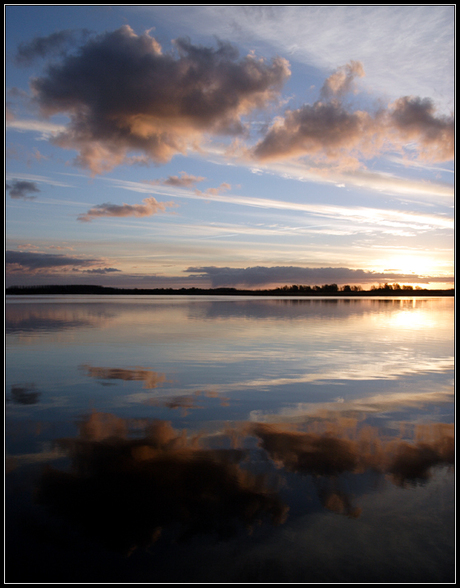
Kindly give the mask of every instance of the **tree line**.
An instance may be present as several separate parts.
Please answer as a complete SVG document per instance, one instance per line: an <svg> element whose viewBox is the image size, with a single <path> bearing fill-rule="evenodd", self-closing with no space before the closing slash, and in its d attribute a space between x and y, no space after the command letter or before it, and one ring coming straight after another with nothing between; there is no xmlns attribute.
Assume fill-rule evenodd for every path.
<svg viewBox="0 0 460 588"><path fill-rule="evenodd" d="M283 292L288 292L292 293L299 292L304 293L309 292L316 293L320 292L327 293L335 293L342 292L349 293L366 291L359 285L347 285L339 286L334 283L332 284L316 285L312 286L308 285L292 285L290 286L286 285L276 290ZM406 292L416 290L425 290L417 285L414 289L412 285L401 285L397 283L392 284L386 283L384 284L374 285L369 289L372 291L404 291Z"/></svg>
<svg viewBox="0 0 460 588"><path fill-rule="evenodd" d="M195 288L197 287L175 289L171 288L158 288L148 289L107 287L96 285L46 285L24 286L13 286L6 288L6 295L65 295L69 294L98 295L197 295L272 296L313 296L317 295L328 296L350 296L377 295L381 294L406 295L410 293L417 294L427 293L431 295L453 295L454 290L430 290L416 286L385 283L371 286L370 290L365 290L359 285L347 285L339 286L335 283L320 285L286 285L276 288L255 290L226 287L214 288Z"/></svg>

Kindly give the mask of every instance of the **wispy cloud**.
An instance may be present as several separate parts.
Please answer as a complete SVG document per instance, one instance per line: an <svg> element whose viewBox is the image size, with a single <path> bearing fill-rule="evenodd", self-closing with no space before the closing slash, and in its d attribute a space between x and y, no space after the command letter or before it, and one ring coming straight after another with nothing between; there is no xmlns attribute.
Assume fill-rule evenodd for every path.
<svg viewBox="0 0 460 588"><path fill-rule="evenodd" d="M408 407L416 408L424 406L448 403L452 405L453 399L452 389L443 388L434 392L430 391L414 392L396 392L381 394L348 400L343 402L300 403L293 407L285 408L277 413L267 413L257 410L251 412L250 420L258 422L283 421L298 420L316 416L327 416L355 413L381 413L402 410ZM453 368L440 362L438 370L434 366L426 371L444 371Z"/></svg>
<svg viewBox="0 0 460 588"><path fill-rule="evenodd" d="M164 184L164 185L177 187L190 188L194 186L198 183L203 181L207 178L200 176L196 176L189 174L185 172L181 172L178 176L170 176L164 180L159 182Z"/></svg>
<svg viewBox="0 0 460 588"><path fill-rule="evenodd" d="M332 162L314 160L304 156L300 159L286 159L271 161L266 164L248 156L246 148L236 150L231 154L226 150L215 145L207 147L205 157L217 164L225 164L230 162L234 165L245 167L255 174L276 176L289 180L295 180L317 184L341 186L352 189L359 188L364 190L396 196L402 196L421 203L433 201L433 197L449 205L453 204L454 189L451 184L440 181L431 181L414 178L408 178L396 173L385 172L362 167L351 169L341 168ZM385 159L398 164L442 171L447 171L438 167L434 168L425 160L417 160L401 155L397 158L394 154L384 153Z"/></svg>
<svg viewBox="0 0 460 588"><path fill-rule="evenodd" d="M168 192L161 188L159 194L192 199L209 200L219 203L229 203L256 208L303 212L318 217L330 219L334 223L341 219L355 222L363 228L367 225L374 228L380 227L384 230L393 230L409 228L416 230L425 230L429 228L452 230L453 226L453 219L440 214L415 213L397 210L343 205L335 205L292 202L265 198L260 198L230 194L213 195L209 193L204 194L199 191ZM107 179L113 186L136 192L144 193L155 191L151 187L139 182L133 182L111 179ZM391 183L391 177L386 180Z"/></svg>
<svg viewBox="0 0 460 588"><path fill-rule="evenodd" d="M53 179L52 177L33 174L21 173L15 173L13 178L12 174L7 173L7 181L14 180L18 179L19 180L37 184L43 183L49 185L59 187L66 187L64 188L72 187L72 185L58 180Z"/></svg>
<svg viewBox="0 0 460 588"><path fill-rule="evenodd" d="M78 220L84 222L88 222L101 217L148 217L163 212L168 208L178 206L171 202L158 202L155 198L152 197L143 199L143 204L125 204L119 205L108 203L97 205L89 210L85 213L78 216Z"/></svg>
<svg viewBox="0 0 460 588"><path fill-rule="evenodd" d="M446 358L428 359L412 365L396 362L389 362L382 372L380 359L376 357L369 357L365 364L361 361L336 370L309 372L295 377L261 378L213 386L220 392L226 392L253 388L262 389L299 384L308 384L335 383L339 384L345 380L358 381L397 380L408 375L453 372L454 358ZM398 404L402 406L415 406L428 402L452 402L453 398L452 390L444 389L436 392L400 393L377 395L373 397L353 399L344 403L340 402L314 403L300 403L296 406L283 409L276 416L285 415L299 416L303 414L317 414L326 409L346 412L348 410L360 410L368 412L379 412L382 406L387 410L395 409ZM258 420L263 411L254 411L251 416L254 420ZM270 416L266 415L268 421Z"/></svg>
<svg viewBox="0 0 460 588"><path fill-rule="evenodd" d="M81 270L82 272L83 273L95 275L103 275L110 274L116 272L121 272L121 270L116 268L99 268L95 269Z"/></svg>
<svg viewBox="0 0 460 588"><path fill-rule="evenodd" d="M454 34L455 18L453 5L426 5L414 6L388 5L360 6L341 5L227 6L136 7L131 10L152 12L156 17L183 27L188 32L207 34L211 30L222 38L234 38L247 47L256 46L278 52L296 61L328 71L347 60L360 60L368 73L366 79L361 82L362 87L388 97L390 101L405 95L427 96L439 101L445 114L453 109Z"/></svg>
<svg viewBox="0 0 460 588"><path fill-rule="evenodd" d="M217 196L231 189L231 185L226 182L222 182L221 185L216 188L209 188L207 189L203 192L199 190L194 190L197 195L207 194L205 195Z"/></svg>
<svg viewBox="0 0 460 588"><path fill-rule="evenodd" d="M48 120L28 119L19 119L11 116L7 121L6 128L8 129L12 129L23 132L35 132L40 133L43 139L48 139L65 131L65 125L54 123Z"/></svg>

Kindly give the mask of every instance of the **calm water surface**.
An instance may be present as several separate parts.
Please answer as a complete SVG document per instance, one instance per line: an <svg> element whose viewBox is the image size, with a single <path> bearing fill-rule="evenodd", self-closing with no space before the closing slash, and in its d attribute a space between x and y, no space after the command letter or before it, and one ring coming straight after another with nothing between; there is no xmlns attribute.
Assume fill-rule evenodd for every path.
<svg viewBox="0 0 460 588"><path fill-rule="evenodd" d="M298 298L40 296L6 298L6 581L11 582L223 582L454 582L454 511L453 298Z"/></svg>

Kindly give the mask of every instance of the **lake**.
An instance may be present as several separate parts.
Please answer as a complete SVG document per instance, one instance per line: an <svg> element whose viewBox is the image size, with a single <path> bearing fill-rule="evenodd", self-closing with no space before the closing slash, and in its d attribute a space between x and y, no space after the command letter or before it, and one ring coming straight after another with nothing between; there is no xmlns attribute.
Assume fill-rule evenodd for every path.
<svg viewBox="0 0 460 588"><path fill-rule="evenodd" d="M6 299L6 404L5 545L7 582L214 583L455 582L454 413L454 298L381 298L281 298L189 296L19 296Z"/></svg>

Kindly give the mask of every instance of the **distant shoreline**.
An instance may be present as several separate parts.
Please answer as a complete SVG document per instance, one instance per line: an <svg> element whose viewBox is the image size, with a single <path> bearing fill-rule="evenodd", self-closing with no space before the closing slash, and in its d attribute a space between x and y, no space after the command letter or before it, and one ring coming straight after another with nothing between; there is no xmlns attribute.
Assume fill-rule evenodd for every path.
<svg viewBox="0 0 460 588"><path fill-rule="evenodd" d="M391 296L404 296L408 297L427 296L439 297L446 296L455 296L455 288L445 290L413 289L402 288L398 289L389 287L377 288L369 290L329 290L330 286L326 286L308 289L304 286L294 286L265 290L247 290L232 288L183 288L179 289L167 288L142 289L138 288L117 288L92 285L57 285L53 286L15 286L6 288L5 295L145 295L170 295L174 296L189 295L242 296L259 296L276 297L283 296L290 297L294 296L299 297L346 297Z"/></svg>

